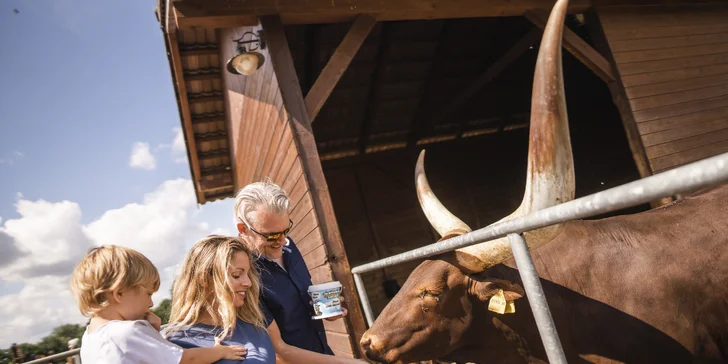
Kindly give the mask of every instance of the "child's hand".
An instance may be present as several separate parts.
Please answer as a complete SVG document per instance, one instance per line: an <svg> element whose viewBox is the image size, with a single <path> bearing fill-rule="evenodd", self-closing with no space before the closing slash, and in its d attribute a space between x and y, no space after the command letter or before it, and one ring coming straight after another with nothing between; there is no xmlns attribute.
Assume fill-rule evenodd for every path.
<svg viewBox="0 0 728 364"><path fill-rule="evenodd" d="M152 326L158 331L162 330L161 329L161 324L162 324L161 320L157 315L150 311L149 311L145 314L144 319L148 321L149 321Z"/></svg>
<svg viewBox="0 0 728 364"><path fill-rule="evenodd" d="M233 360L244 360L247 353L247 348L240 346L223 346L220 342L219 338L215 338L215 348L218 349L222 356L222 359Z"/></svg>

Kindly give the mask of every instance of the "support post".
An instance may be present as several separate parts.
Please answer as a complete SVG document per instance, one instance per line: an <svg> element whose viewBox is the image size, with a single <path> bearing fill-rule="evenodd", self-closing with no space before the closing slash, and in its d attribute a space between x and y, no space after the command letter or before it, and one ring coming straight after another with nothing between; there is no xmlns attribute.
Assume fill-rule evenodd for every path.
<svg viewBox="0 0 728 364"><path fill-rule="evenodd" d="M293 60L280 17L273 15L260 17L260 21L267 36L270 57L277 78L284 105L289 115L289 123L309 187L315 210L327 252L327 257L335 279L341 282L349 313L345 319L352 349L355 355L361 356L359 341L366 328L345 250L341 237L326 180L321 164L312 128L296 72Z"/></svg>
<svg viewBox="0 0 728 364"><path fill-rule="evenodd" d="M308 111L309 119L313 122L333 90L348 67L376 23L376 19L370 15L363 14L357 17L350 29L331 57L306 96L305 101Z"/></svg>
<svg viewBox="0 0 728 364"><path fill-rule="evenodd" d="M538 274L531 257L528 247L524 238L519 234L509 234L508 237L517 267L522 280L525 292L532 310L537 327L543 342L546 353L550 363L563 364L567 363L564 352L541 285Z"/></svg>

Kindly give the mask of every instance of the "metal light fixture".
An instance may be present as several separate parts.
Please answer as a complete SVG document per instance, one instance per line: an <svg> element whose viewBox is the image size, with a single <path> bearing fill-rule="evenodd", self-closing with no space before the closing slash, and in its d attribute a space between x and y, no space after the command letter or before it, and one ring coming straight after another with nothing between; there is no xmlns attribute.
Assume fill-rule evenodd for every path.
<svg viewBox="0 0 728 364"><path fill-rule="evenodd" d="M227 71L233 74L244 75L249 76L256 72L265 62L265 57L259 52L255 51L265 49L266 45L261 31L256 34L252 32L246 32L238 39L234 39L236 55L229 59L226 65ZM244 42L243 38L250 33L252 39ZM257 46L254 47L253 43L257 43ZM247 44L249 48L245 48Z"/></svg>

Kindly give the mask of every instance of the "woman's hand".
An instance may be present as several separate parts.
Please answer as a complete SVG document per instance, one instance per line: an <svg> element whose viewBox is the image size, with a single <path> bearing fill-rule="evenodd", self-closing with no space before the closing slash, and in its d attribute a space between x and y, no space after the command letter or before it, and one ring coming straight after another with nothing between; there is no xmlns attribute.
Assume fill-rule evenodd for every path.
<svg viewBox="0 0 728 364"><path fill-rule="evenodd" d="M149 311L145 314L144 319L146 320L158 331L160 331L162 322L160 318L157 315L150 311Z"/></svg>
<svg viewBox="0 0 728 364"><path fill-rule="evenodd" d="M247 348L240 346L225 346L221 344L219 338L215 338L215 348L218 349L221 355L221 359L232 360L244 360L247 353Z"/></svg>

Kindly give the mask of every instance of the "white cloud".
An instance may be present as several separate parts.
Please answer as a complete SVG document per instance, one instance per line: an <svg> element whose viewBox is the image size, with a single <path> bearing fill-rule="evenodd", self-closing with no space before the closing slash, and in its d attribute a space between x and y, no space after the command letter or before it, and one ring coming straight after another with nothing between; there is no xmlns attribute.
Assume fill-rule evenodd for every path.
<svg viewBox="0 0 728 364"><path fill-rule="evenodd" d="M68 289L68 277L51 276L26 279L23 287L18 293L4 296L0 296L0 323L6 328L0 336L0 348L7 348L13 343L36 342L49 334L53 327L70 323L83 324L89 320L81 315Z"/></svg>
<svg viewBox="0 0 728 364"><path fill-rule="evenodd" d="M172 144L162 143L158 145L154 148L155 151L170 149L170 155L173 162L179 164L183 163L187 163L187 148L185 142L184 135L181 127L174 127L172 131L175 134L171 143Z"/></svg>
<svg viewBox="0 0 728 364"><path fill-rule="evenodd" d="M211 234L221 235L230 236L236 236L237 234L238 233L233 234L232 229L224 228L217 228L213 230Z"/></svg>
<svg viewBox="0 0 728 364"><path fill-rule="evenodd" d="M214 226L197 220L201 211L197 209L192 182L183 178L164 182L137 203L130 203L116 209L108 210L88 224L81 224L82 208L77 203L69 201L51 202L43 200L31 201L19 198L15 206L20 217L5 221L0 227L0 277L10 284L23 283L22 289L0 297L0 324L3 328L0 338L0 348L6 348L13 342L34 342L45 336L56 326L66 323L84 323L88 320L80 314L68 288L69 277L75 264L89 247L105 244L116 244L131 247L146 255L159 269L161 281L160 289L153 297L156 304L170 295L171 284L177 268L188 248L198 240L212 232L222 232L226 220L218 217L207 216L217 222ZM230 208L220 205L212 209L226 214Z"/></svg>
<svg viewBox="0 0 728 364"><path fill-rule="evenodd" d="M133 145L129 165L133 168L140 168L144 169L151 170L155 169L156 165L155 157L151 153L149 148L149 144L144 142L137 142Z"/></svg>
<svg viewBox="0 0 728 364"><path fill-rule="evenodd" d="M172 146L172 150L173 154L180 155L184 155L186 152L186 146L183 133L181 127L175 127L174 130L175 135Z"/></svg>
<svg viewBox="0 0 728 364"><path fill-rule="evenodd" d="M203 232L201 226L191 223L190 215L195 213L193 209L196 203L192 183L188 180L178 179L165 182L154 191L145 196L142 204L128 204L118 209L106 211L100 218L87 226L84 231L98 244L116 244L128 246L139 251L144 254L158 267L166 267L176 263L181 259L185 244L189 238L199 237Z"/></svg>
<svg viewBox="0 0 728 364"><path fill-rule="evenodd" d="M0 164L14 165L16 161L20 159L25 156L25 154L19 151L14 151L9 155L1 156L0 159Z"/></svg>

